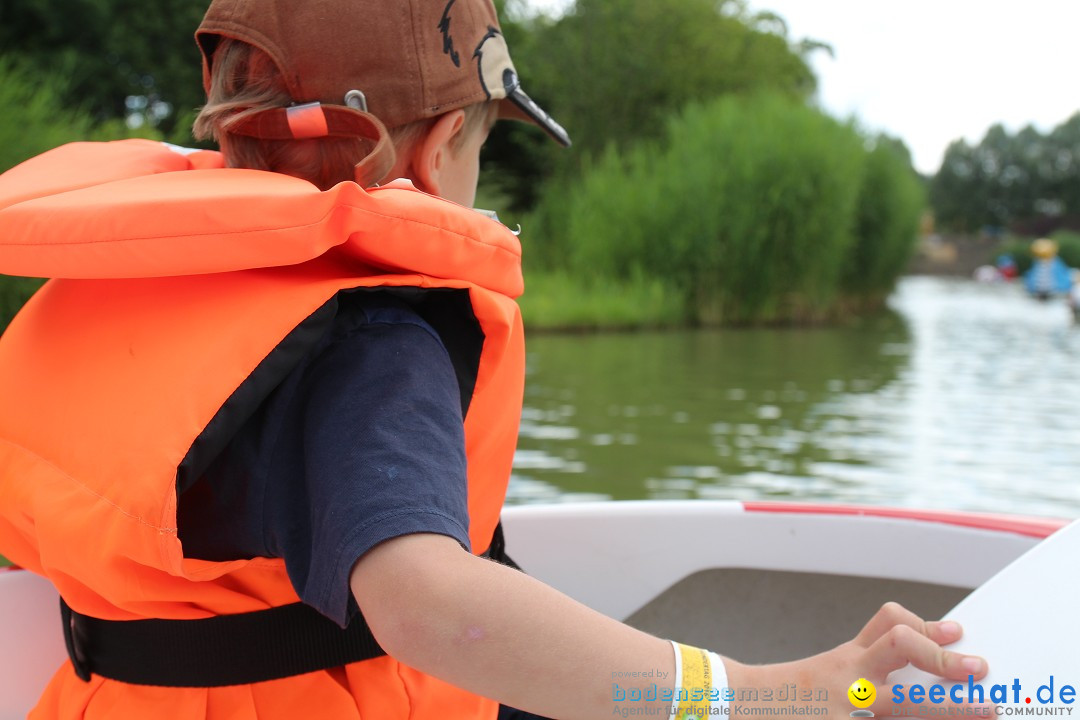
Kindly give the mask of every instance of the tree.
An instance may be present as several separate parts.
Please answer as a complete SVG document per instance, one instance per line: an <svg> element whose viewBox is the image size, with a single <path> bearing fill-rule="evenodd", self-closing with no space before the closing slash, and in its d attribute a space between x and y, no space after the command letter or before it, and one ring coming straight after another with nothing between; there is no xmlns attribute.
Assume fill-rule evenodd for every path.
<svg viewBox="0 0 1080 720"><path fill-rule="evenodd" d="M199 54L192 35L208 5L206 0L158 0L151 6L135 0L5 0L0 5L0 45L8 57L23 60L40 72L66 78L70 103L88 109L97 122L139 117L159 127L166 135L171 135L203 100ZM186 136L186 128L179 129L180 137Z"/></svg>
<svg viewBox="0 0 1080 720"><path fill-rule="evenodd" d="M576 143L570 153L529 141L517 130L498 128L488 145L500 151L489 155L488 165L498 169L502 188L517 209L533 206L542 180L553 174L560 178L576 175L589 158L596 158L609 144L623 150L637 141L661 137L667 120L688 104L730 94L746 94L767 90L803 100L811 96L817 83L801 51L789 43L783 22L773 14L751 15L743 3L732 0L580 0L560 19L536 17L502 23L527 91L567 127Z"/></svg>
<svg viewBox="0 0 1080 720"><path fill-rule="evenodd" d="M1012 135L1001 125L992 126L977 146L971 146L960 139L948 147L941 169L931 182L931 201L940 226L950 230L971 232L987 226L1006 227L1025 233L1043 234L1059 227L1080 227L1080 112L1045 136L1030 125Z"/></svg>
<svg viewBox="0 0 1080 720"><path fill-rule="evenodd" d="M1054 129L1046 139L1046 149L1042 155L1041 174L1044 179L1046 188L1045 196L1058 200L1062 214L1080 215L1080 113L1076 113L1064 123Z"/></svg>

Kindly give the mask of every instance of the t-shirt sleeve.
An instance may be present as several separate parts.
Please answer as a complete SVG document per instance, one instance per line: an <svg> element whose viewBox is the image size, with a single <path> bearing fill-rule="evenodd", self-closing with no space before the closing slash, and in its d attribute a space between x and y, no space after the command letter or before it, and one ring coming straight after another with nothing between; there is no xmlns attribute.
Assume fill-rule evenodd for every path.
<svg viewBox="0 0 1080 720"><path fill-rule="evenodd" d="M464 548L469 548L466 465L462 411L458 385L448 353L432 329L419 322L370 322L339 337L308 368L302 413L303 472L308 506L308 522L294 522L295 534L285 528L278 548L301 599L344 627L355 608L349 584L350 569L363 554L383 541L411 533L437 533L456 539Z"/></svg>

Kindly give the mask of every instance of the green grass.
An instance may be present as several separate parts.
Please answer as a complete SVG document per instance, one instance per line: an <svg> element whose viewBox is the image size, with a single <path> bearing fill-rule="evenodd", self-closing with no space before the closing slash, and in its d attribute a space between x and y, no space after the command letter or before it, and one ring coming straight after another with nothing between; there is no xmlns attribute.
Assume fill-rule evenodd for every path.
<svg viewBox="0 0 1080 720"><path fill-rule="evenodd" d="M576 280L564 272L526 272L526 291L520 301L525 327L531 330L635 329L677 326L687 324L686 305L682 296L658 279L644 279L639 276L626 280L616 280L600 277L584 282Z"/></svg>
<svg viewBox="0 0 1080 720"><path fill-rule="evenodd" d="M11 565L12 563L2 556L0 556L0 567L5 567Z"/></svg>

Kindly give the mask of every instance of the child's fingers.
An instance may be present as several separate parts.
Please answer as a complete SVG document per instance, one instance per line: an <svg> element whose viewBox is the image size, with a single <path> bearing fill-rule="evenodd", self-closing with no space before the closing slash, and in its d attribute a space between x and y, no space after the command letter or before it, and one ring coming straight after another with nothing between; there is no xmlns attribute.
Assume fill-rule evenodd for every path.
<svg viewBox="0 0 1080 720"><path fill-rule="evenodd" d="M926 623L928 637L932 640L940 645L946 645L957 641L963 636L963 630L961 626L954 621L935 621Z"/></svg>
<svg viewBox="0 0 1080 720"><path fill-rule="evenodd" d="M958 623L950 621L940 622L928 622L897 603L890 602L885 604L871 619L855 639L855 642L863 647L869 647L894 626L903 625L910 627L942 646L959 640L962 635L962 628Z"/></svg>
<svg viewBox="0 0 1080 720"><path fill-rule="evenodd" d="M987 664L983 659L944 650L924 633L908 625L895 625L875 641L869 648L865 660L871 677L885 677L889 673L910 663L922 670L950 680L966 680L970 674L978 679L987 673Z"/></svg>
<svg viewBox="0 0 1080 720"><path fill-rule="evenodd" d="M863 647L870 647L895 626L907 626L924 635L928 635L928 623L912 612L895 602L888 602L879 609L855 638L854 642Z"/></svg>

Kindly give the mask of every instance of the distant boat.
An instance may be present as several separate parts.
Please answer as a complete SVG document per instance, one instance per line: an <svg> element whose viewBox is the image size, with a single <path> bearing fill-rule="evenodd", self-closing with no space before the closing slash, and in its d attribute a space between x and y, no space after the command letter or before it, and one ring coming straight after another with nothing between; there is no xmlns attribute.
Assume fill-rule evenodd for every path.
<svg viewBox="0 0 1080 720"><path fill-rule="evenodd" d="M1025 286L1030 294L1040 299L1046 300L1055 295L1063 295L1069 293L1072 286L1072 279L1070 269L1058 255L1058 246L1056 242L1047 238L1041 238L1032 243L1031 250L1034 260L1032 267L1025 273L1024 280Z"/></svg>
<svg viewBox="0 0 1080 720"><path fill-rule="evenodd" d="M1071 270L1058 256L1051 259L1036 261L1024 276L1025 286L1029 293L1041 299L1047 299L1052 296L1068 294L1072 286Z"/></svg>

